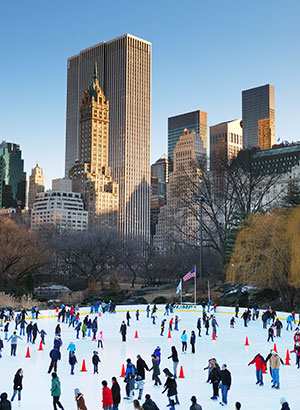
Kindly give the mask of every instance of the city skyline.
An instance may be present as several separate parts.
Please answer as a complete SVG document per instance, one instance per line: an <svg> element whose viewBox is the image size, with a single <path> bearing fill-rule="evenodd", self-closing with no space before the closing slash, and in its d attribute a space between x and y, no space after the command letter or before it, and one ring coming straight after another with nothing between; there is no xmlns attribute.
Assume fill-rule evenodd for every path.
<svg viewBox="0 0 300 410"><path fill-rule="evenodd" d="M78 19L93 6L93 13L101 8L90 1L70 9L68 0L61 6L57 1L57 7L42 5L34 1L25 4L3 4L2 9L4 18L0 30L3 39L10 32L9 40L0 46L4 63L0 68L2 94L7 97L0 102L0 139L20 144L25 162L27 176L37 161L44 170L46 181L46 189L50 187L51 179L64 176L66 85L66 59L80 50L102 41L107 41L128 32L153 42L151 164L167 151L167 118L200 108L208 112L208 126L233 118L241 118L241 91L269 83L276 87L276 137L285 140L299 140L295 123L299 109L298 95L300 90L297 71L300 56L296 53L299 30L296 18L300 5L293 1L284 6L277 1L272 2L272 8L257 1L245 6L233 1L239 7L229 6L216 1L209 4L191 3L190 7L179 11L167 2L159 5L159 16L155 5L141 5L134 1L129 5L121 5L117 10L111 5L105 5L101 9L101 14L106 16L101 28L91 24L87 30L78 30ZM44 95L46 77L47 97L42 104L29 104L18 107L14 103L15 92L28 96L32 93ZM191 31L179 32L169 24L162 24L166 20L178 18L190 20ZM199 47L199 38L205 38L201 45L203 53L193 57L193 63L187 63L194 47ZM201 25L195 24L200 10L207 17ZM271 36L273 40L267 50L256 46L265 42ZM222 60L223 69L210 61L217 56ZM151 19L156 19L157 29L153 30ZM14 81L20 71L22 81ZM211 30L211 17L213 17L215 29ZM280 27L274 23L280 17ZM46 13L48 17L46 22L42 17ZM133 8L137 13L131 16ZM15 28L11 31L12 21ZM14 104L14 113L10 108ZM247 19L242 18L247 13Z"/></svg>

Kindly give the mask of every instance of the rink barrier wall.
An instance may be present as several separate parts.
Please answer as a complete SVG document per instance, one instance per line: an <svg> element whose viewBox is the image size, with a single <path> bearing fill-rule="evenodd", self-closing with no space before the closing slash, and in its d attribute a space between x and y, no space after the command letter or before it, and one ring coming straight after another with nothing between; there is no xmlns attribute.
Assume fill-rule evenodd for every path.
<svg viewBox="0 0 300 410"><path fill-rule="evenodd" d="M174 309L174 313L179 312L187 312L202 313L202 306L188 305L175 305ZM140 312L146 312L146 305L137 305L133 310L132 307L134 305L123 305L119 308L115 308L117 313L135 312L138 308ZM231 307L224 307L218 306L216 310L216 315L221 314L219 313L235 316L235 308ZM53 318L57 317L55 310L46 310L41 312L40 316L39 314L39 319ZM277 312L277 317L281 320L285 320L290 313L288 312ZM90 307L81 307L79 315L85 315L90 314ZM165 312L165 305L158 305L158 312ZM239 312L239 317L243 312L246 308L240 307ZM27 320L32 320L31 315L26 317ZM214 313L213 308L209 311L212 315ZM265 311L264 309L260 309L260 311ZM261 314L258 316L261 318ZM153 304L150 305L153 306Z"/></svg>

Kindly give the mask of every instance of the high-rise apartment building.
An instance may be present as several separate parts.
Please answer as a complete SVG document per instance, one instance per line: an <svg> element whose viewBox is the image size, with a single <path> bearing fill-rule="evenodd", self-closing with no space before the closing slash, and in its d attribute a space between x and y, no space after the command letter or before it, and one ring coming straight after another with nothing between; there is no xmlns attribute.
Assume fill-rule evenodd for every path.
<svg viewBox="0 0 300 410"><path fill-rule="evenodd" d="M174 167L173 172L169 174L169 180L167 184L167 202L165 206L161 208L156 227L156 232L153 239L153 243L156 249L163 252L178 243L184 246L186 244L197 245L199 236L199 223L196 216L198 212L198 205L194 200L194 188L200 181L201 168L199 166L206 166L206 148L204 147L203 140L196 132L185 129L177 142L174 152Z"/></svg>
<svg viewBox="0 0 300 410"><path fill-rule="evenodd" d="M0 145L0 208L19 208L24 209L26 202L26 174L24 171L24 162L20 148L20 146L16 144L3 141Z"/></svg>
<svg viewBox="0 0 300 410"><path fill-rule="evenodd" d="M244 148L258 147L261 149L267 149L272 147L275 143L275 109L274 90L274 86L267 83L266 85L242 91L242 115L243 137L243 144Z"/></svg>
<svg viewBox="0 0 300 410"><path fill-rule="evenodd" d="M31 174L29 178L29 184L28 203L28 207L29 209L33 209L33 205L37 194L41 192L44 192L45 188L45 178L43 174L43 169L39 167L38 162L37 162L35 167L32 170Z"/></svg>
<svg viewBox="0 0 300 410"><path fill-rule="evenodd" d="M151 165L151 185L150 208L150 228L151 242L156 231L156 226L161 207L166 204L166 187L168 180L168 159L167 155L162 155L155 163Z"/></svg>
<svg viewBox="0 0 300 410"><path fill-rule="evenodd" d="M89 89L84 91L80 109L80 143L79 160L71 168L69 172L70 179L72 179L72 187L74 192L79 192L82 194L86 209L89 213L89 220L90 226L98 225L104 228L109 228L118 229L118 208L119 204L118 189L118 184L112 181L111 170L108 164L109 118L109 102L106 98L99 84L97 65L95 64L93 79Z"/></svg>
<svg viewBox="0 0 300 410"><path fill-rule="evenodd" d="M96 60L99 71L99 82L106 97L109 101L110 112L108 156L109 154L108 164L111 168L113 179L119 184L119 209L120 229L122 233L141 237L149 241L150 219L150 116L151 94L151 43L131 35L127 34L110 41L101 43L82 51L78 54L68 59L67 93L66 134L66 165L65 172L67 177L70 168L79 157L80 147L79 141L80 135L80 100L84 90L88 88Z"/></svg>
<svg viewBox="0 0 300 410"><path fill-rule="evenodd" d="M198 109L197 111L190 112L171 117L168 118L168 156L171 161L175 160L174 159L173 154L177 143L180 137L183 133L185 129L192 130L196 133L201 137L204 149L207 149L207 113Z"/></svg>
<svg viewBox="0 0 300 410"><path fill-rule="evenodd" d="M217 168L219 163L223 164L228 162L232 158L237 156L238 152L243 148L243 130L241 124L241 119L234 120L220 123L216 125L210 126L210 169L213 170Z"/></svg>

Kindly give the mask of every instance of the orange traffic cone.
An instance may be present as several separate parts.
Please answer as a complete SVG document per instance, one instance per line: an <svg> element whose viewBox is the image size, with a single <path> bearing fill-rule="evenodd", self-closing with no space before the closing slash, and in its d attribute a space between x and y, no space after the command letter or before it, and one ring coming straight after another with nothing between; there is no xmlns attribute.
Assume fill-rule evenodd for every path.
<svg viewBox="0 0 300 410"><path fill-rule="evenodd" d="M40 341L39 349L37 350L42 351L43 350L42 341Z"/></svg>
<svg viewBox="0 0 300 410"><path fill-rule="evenodd" d="M267 365L263 364L263 372L261 372L265 374L266 372L267 374L266 370L266 366Z"/></svg>
<svg viewBox="0 0 300 410"><path fill-rule="evenodd" d="M171 338L171 331L169 329L168 338Z"/></svg>
<svg viewBox="0 0 300 410"><path fill-rule="evenodd" d="M27 349L27 350L25 358L30 358L31 356L30 355L30 351L28 346Z"/></svg>
<svg viewBox="0 0 300 410"><path fill-rule="evenodd" d="M249 346L248 336L247 338L246 336L245 346Z"/></svg>
<svg viewBox="0 0 300 410"><path fill-rule="evenodd" d="M180 369L179 378L184 378L183 368L181 365Z"/></svg>
<svg viewBox="0 0 300 410"><path fill-rule="evenodd" d="M289 351L287 348L285 363L285 365L290 365L290 358Z"/></svg>
<svg viewBox="0 0 300 410"><path fill-rule="evenodd" d="M212 340L216 340L216 336L214 331L213 333Z"/></svg>
<svg viewBox="0 0 300 410"><path fill-rule="evenodd" d="M138 337L138 332L136 330L135 335L136 340Z"/></svg>
<svg viewBox="0 0 300 410"><path fill-rule="evenodd" d="M119 377L124 377L125 375L125 368L124 364L122 365L121 376Z"/></svg>
<svg viewBox="0 0 300 410"><path fill-rule="evenodd" d="M81 372L87 372L85 361L85 359L83 359L82 368L81 367Z"/></svg>
<svg viewBox="0 0 300 410"><path fill-rule="evenodd" d="M274 346L273 350L277 353L278 353L277 350L276 343L274 343Z"/></svg>

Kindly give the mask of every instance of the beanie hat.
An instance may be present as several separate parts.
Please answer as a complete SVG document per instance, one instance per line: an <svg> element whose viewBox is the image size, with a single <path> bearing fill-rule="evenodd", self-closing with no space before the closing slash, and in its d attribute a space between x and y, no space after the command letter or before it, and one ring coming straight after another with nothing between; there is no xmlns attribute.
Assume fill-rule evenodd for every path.
<svg viewBox="0 0 300 410"><path fill-rule="evenodd" d="M81 393L80 392L79 388L75 388L74 391L75 396L76 395Z"/></svg>
<svg viewBox="0 0 300 410"><path fill-rule="evenodd" d="M195 403L196 403L197 400L195 396L192 396L191 399L192 402Z"/></svg>
<svg viewBox="0 0 300 410"><path fill-rule="evenodd" d="M287 399L286 401L285 397L281 397L280 400L281 403L287 403Z"/></svg>

